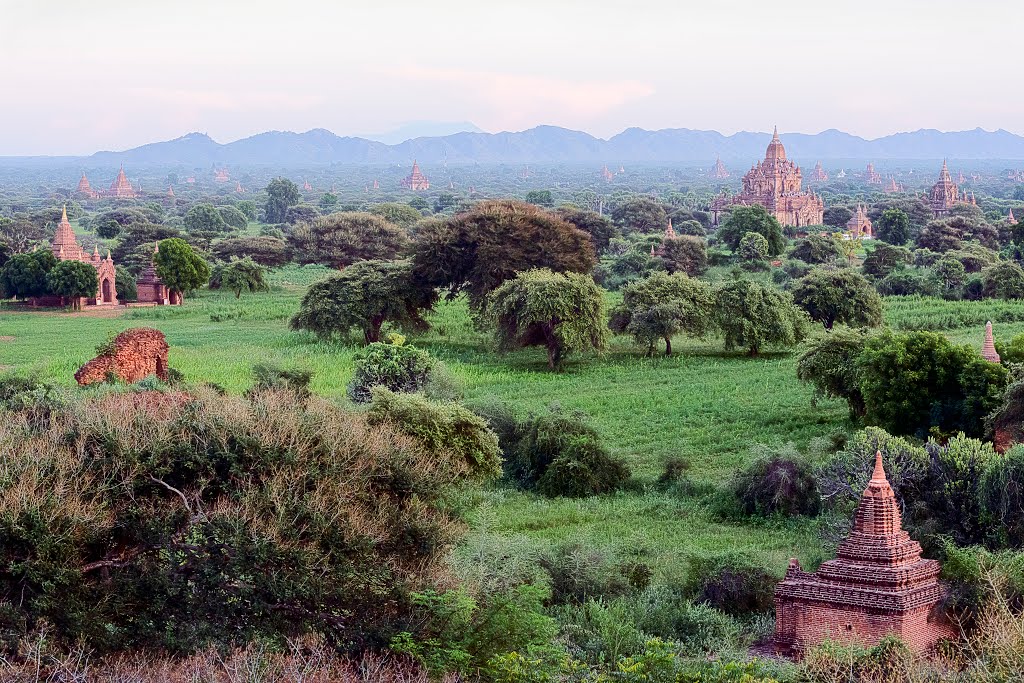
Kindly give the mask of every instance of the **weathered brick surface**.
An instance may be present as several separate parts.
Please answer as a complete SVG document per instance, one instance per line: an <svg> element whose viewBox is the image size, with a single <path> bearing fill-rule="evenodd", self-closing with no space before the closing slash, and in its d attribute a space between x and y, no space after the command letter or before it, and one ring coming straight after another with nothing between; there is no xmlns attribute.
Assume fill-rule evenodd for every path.
<svg viewBox="0 0 1024 683"><path fill-rule="evenodd" d="M777 586L775 594L776 624L774 643L779 650L799 657L807 648L826 640L873 645L890 633L899 637L915 652L930 650L938 640L954 636L939 607L945 593L938 581L940 566L938 562L921 558L921 546L902 530L899 510L894 493L887 480L879 452L876 456L875 471L859 504L852 532L840 545L835 559L827 561L814 574L803 571L795 559L791 561L784 580Z"/></svg>
<svg viewBox="0 0 1024 683"><path fill-rule="evenodd" d="M134 328L121 333L116 337L109 353L98 356L81 367L74 375L78 384L83 385L106 381L109 375L128 383L133 383L151 375L155 375L162 380L168 380L168 355L169 347L162 332L149 328Z"/></svg>

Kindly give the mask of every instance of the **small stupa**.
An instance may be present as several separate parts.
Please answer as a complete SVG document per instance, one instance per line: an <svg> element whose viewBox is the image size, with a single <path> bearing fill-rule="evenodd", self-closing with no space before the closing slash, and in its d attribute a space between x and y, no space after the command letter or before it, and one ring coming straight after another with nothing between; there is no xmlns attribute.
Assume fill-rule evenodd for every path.
<svg viewBox="0 0 1024 683"><path fill-rule="evenodd" d="M1001 358L996 350L994 346L994 341L992 325L991 321L987 321L985 328L985 335L981 355L986 360L997 364L1001 362Z"/></svg>

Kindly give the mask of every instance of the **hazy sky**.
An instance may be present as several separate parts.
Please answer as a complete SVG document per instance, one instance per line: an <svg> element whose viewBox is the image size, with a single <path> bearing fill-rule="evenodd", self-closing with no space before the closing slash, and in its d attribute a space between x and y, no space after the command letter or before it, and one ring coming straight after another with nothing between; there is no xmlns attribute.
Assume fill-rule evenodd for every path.
<svg viewBox="0 0 1024 683"><path fill-rule="evenodd" d="M816 132L831 127L868 137L921 128L948 130L1004 128L1024 135L1024 93L1019 33L1024 23L1024 0L868 0L852 1L682 0L473 0L358 0L130 0L0 0L0 47L6 63L0 73L0 155L91 153L99 149L121 149L201 130L222 143L271 129L302 131L321 126L341 135L386 131L412 120L470 121L487 131L520 130L541 124L565 126L607 138L627 127L715 129L727 133L743 130Z"/></svg>

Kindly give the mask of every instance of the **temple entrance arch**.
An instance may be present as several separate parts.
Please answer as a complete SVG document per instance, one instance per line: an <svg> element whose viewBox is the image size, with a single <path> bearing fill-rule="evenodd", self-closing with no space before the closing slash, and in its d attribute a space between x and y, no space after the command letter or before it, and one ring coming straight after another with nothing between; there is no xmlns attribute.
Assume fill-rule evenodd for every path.
<svg viewBox="0 0 1024 683"><path fill-rule="evenodd" d="M101 284L101 301L104 303L112 303L114 299L114 288L110 278L103 280Z"/></svg>

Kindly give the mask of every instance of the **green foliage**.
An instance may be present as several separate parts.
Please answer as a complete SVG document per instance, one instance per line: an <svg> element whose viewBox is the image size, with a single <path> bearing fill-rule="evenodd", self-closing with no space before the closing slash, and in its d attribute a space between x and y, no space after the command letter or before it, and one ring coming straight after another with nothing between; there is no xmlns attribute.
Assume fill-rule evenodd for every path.
<svg viewBox="0 0 1024 683"><path fill-rule="evenodd" d="M388 202L372 205L369 212L382 218L389 223L407 230L423 218L423 214L418 210L406 204Z"/></svg>
<svg viewBox="0 0 1024 683"><path fill-rule="evenodd" d="M284 240L267 236L237 237L218 240L212 244L211 251L216 258L223 261L229 261L233 258L250 258L258 264L269 267L278 267L288 263L291 259L290 249Z"/></svg>
<svg viewBox="0 0 1024 683"><path fill-rule="evenodd" d="M878 327L882 321L882 301L878 294L866 279L854 270L846 268L832 270L820 268L814 270L797 282L792 291L794 303L808 313L811 319L822 323L826 329L831 329L837 323L853 326Z"/></svg>
<svg viewBox="0 0 1024 683"><path fill-rule="evenodd" d="M864 350L857 360L868 423L878 425L895 434L913 434L924 437L933 427L949 434L962 431L969 435L979 435L982 430L982 418L998 405L1007 381L1006 369L985 361L969 346L957 346L941 335L928 332L886 333L867 340Z"/></svg>
<svg viewBox="0 0 1024 683"><path fill-rule="evenodd" d="M380 216L369 213L351 212L331 214L297 226L288 236L288 242L294 251L295 259L301 263L318 263L341 269L361 260L389 260L397 257L409 247L409 240L406 230L389 222Z"/></svg>
<svg viewBox="0 0 1024 683"><path fill-rule="evenodd" d="M554 202L551 190L529 190L525 196L525 201L529 203L544 207L549 207L553 206Z"/></svg>
<svg viewBox="0 0 1024 683"><path fill-rule="evenodd" d="M622 302L612 312L610 326L614 332L631 334L637 342L647 344L649 354L653 353L654 345L659 339L665 341L666 346L665 355L671 355L672 349L671 342L673 336L683 333L694 336L702 336L708 331L714 299L710 287L705 283L682 274L655 273L647 278L628 285L624 288Z"/></svg>
<svg viewBox="0 0 1024 683"><path fill-rule="evenodd" d="M265 278L265 269L250 258L234 259L219 267L219 286L235 293L236 298L240 298L241 292L265 292L270 290Z"/></svg>
<svg viewBox="0 0 1024 683"><path fill-rule="evenodd" d="M244 200L236 203L235 207L245 216L248 221L254 222L258 220L258 211L256 203L251 200Z"/></svg>
<svg viewBox="0 0 1024 683"><path fill-rule="evenodd" d="M425 397L413 394L398 394L379 384L372 392L372 401L367 420L372 425L387 424L416 439L434 459L451 464L459 475L481 481L494 478L501 473L500 450L497 437L482 419L458 403L431 401ZM407 465L399 461L394 463L390 474L396 486L405 483L408 478Z"/></svg>
<svg viewBox="0 0 1024 683"><path fill-rule="evenodd" d="M829 263L839 260L843 255L843 251L838 241L834 237L811 234L806 237L796 241L790 253L791 257L809 264L822 264Z"/></svg>
<svg viewBox="0 0 1024 683"><path fill-rule="evenodd" d="M419 287L413 282L411 266L407 261L362 261L347 268L340 274L310 286L303 298L299 311L291 319L291 328L308 330L325 339L348 335L352 329L361 330L365 344L379 342L383 325L388 323L408 332L422 331L428 327L422 315L423 311L432 308L438 296L432 289Z"/></svg>
<svg viewBox="0 0 1024 683"><path fill-rule="evenodd" d="M755 232L747 232L741 238L736 251L738 256L745 265L749 267L763 267L768 258L770 246L768 241L762 234Z"/></svg>
<svg viewBox="0 0 1024 683"><path fill-rule="evenodd" d="M880 278L885 277L902 266L910 263L912 259L910 251L904 247L894 246L881 242L876 242L866 256L862 265L865 274Z"/></svg>
<svg viewBox="0 0 1024 683"><path fill-rule="evenodd" d="M158 253L154 254L153 261L157 274L164 283L171 291L181 293L192 292L208 283L210 276L210 269L205 260L195 252L189 244L180 238L173 238L161 241Z"/></svg>
<svg viewBox="0 0 1024 683"><path fill-rule="evenodd" d="M1019 334L1011 338L1009 342L1005 342L1000 339L995 339L994 343L996 350L1004 364L1011 363L1024 363L1024 334Z"/></svg>
<svg viewBox="0 0 1024 683"><path fill-rule="evenodd" d="M310 396L309 386L313 377L313 372L305 368L291 368L283 367L273 363L257 363L252 368L253 386L249 393L261 392L271 390L285 390L290 392L300 399L304 399Z"/></svg>
<svg viewBox="0 0 1024 683"><path fill-rule="evenodd" d="M48 274L57 264L57 260L49 250L40 250L28 253L18 254L11 257L0 271L0 288L6 296L22 298L43 296L49 293L47 278Z"/></svg>
<svg viewBox="0 0 1024 683"><path fill-rule="evenodd" d="M76 261L60 261L48 272L46 278L47 288L51 293L61 297L74 299L75 308L80 308L79 298L95 298L99 288L96 268L87 263Z"/></svg>
<svg viewBox="0 0 1024 683"><path fill-rule="evenodd" d="M296 225L302 223L310 223L319 218L321 214L317 207L307 204L297 204L288 208L285 214L285 222L291 225Z"/></svg>
<svg viewBox="0 0 1024 683"><path fill-rule="evenodd" d="M874 223L876 237L892 245L903 245L910 240L910 219L906 212L899 208L894 207L884 210L879 218Z"/></svg>
<svg viewBox="0 0 1024 683"><path fill-rule="evenodd" d="M701 275L708 269L708 262L707 245L704 238L685 235L677 238L664 239L661 244L658 255L658 260L669 273L681 272L694 277Z"/></svg>
<svg viewBox="0 0 1024 683"><path fill-rule="evenodd" d="M928 269L917 268L895 269L876 283L876 289L879 294L886 296L937 296L941 290L941 284L934 272Z"/></svg>
<svg viewBox="0 0 1024 683"><path fill-rule="evenodd" d="M372 398L373 387L381 386L393 392L406 393L418 392L425 389L436 362L428 353L412 345L406 345L402 339L393 339L389 343L373 342L357 352L353 358L354 368L353 378L348 387L348 396L355 402L369 402Z"/></svg>
<svg viewBox="0 0 1024 683"><path fill-rule="evenodd" d="M668 223L668 216L664 206L650 197L639 196L629 198L618 205L612 212L612 219L624 232L655 233L664 231Z"/></svg>
<svg viewBox="0 0 1024 683"><path fill-rule="evenodd" d="M587 234L554 215L529 204L513 201L486 201L440 224L433 224L418 230L414 247L413 267L416 281L432 288L446 288L450 299L462 292L467 293L471 308L478 312L485 308L488 295L504 282L513 278L517 273L537 268L549 269L554 272L589 273L595 265L594 249Z"/></svg>
<svg viewBox="0 0 1024 683"><path fill-rule="evenodd" d="M738 280L721 285L715 292L714 323L723 332L725 349L746 348L750 356L756 356L765 345L791 346L802 340L807 330L807 316L793 304L789 294L780 292L769 286L747 280Z"/></svg>
<svg viewBox="0 0 1024 683"><path fill-rule="evenodd" d="M117 297L120 302L133 301L137 299L137 287L135 278L132 273L122 266L116 266L115 273L115 288Z"/></svg>
<svg viewBox="0 0 1024 683"><path fill-rule="evenodd" d="M726 554L709 556L695 556L690 560L687 578L686 591L693 595L696 602L708 605L727 614L736 615L770 611L773 606L773 592L778 579L750 558L740 554Z"/></svg>
<svg viewBox="0 0 1024 683"><path fill-rule="evenodd" d="M1003 262L985 269L982 273L982 277L984 296L988 298L997 298L1007 300L1024 299L1024 269L1012 262Z"/></svg>
<svg viewBox="0 0 1024 683"><path fill-rule="evenodd" d="M597 254L602 256L608 249L610 240L618 235L618 231L608 218L596 212L572 207L561 207L554 211L555 215L587 234Z"/></svg>
<svg viewBox="0 0 1024 683"><path fill-rule="evenodd" d="M298 186L290 180L283 178L275 178L268 184L266 191L268 196L264 207L265 219L267 223L285 223L288 208L299 203L301 197Z"/></svg>
<svg viewBox="0 0 1024 683"><path fill-rule="evenodd" d="M1002 458L992 458L985 469L979 485L980 501L984 516L981 521L990 533L990 542L996 547L1020 549L1024 543L1024 463L1024 445L1014 445Z"/></svg>
<svg viewBox="0 0 1024 683"><path fill-rule="evenodd" d="M606 330L603 292L589 276L572 273L562 274L546 269L534 269L517 275L494 290L488 298L488 310L499 348L505 350L538 345L547 348L549 369L559 370L567 354L591 350L602 351L606 344Z"/></svg>
<svg viewBox="0 0 1024 683"><path fill-rule="evenodd" d="M228 205L218 207L217 210L226 225L231 228L242 230L246 228L249 220L246 215L237 208L233 206ZM188 223L186 215L186 225Z"/></svg>
<svg viewBox="0 0 1024 683"><path fill-rule="evenodd" d="M816 397L838 398L846 400L849 406L851 417L862 417L866 409L860 387L860 378L857 361L863 350L869 334L865 329L853 330L842 326L831 329L826 335L809 340L797 363L797 378L810 384L815 388Z"/></svg>
<svg viewBox="0 0 1024 683"><path fill-rule="evenodd" d="M222 233L228 229L228 225L222 215L212 204L200 203L190 208L184 217L184 226L187 231L203 235L214 235Z"/></svg>
<svg viewBox="0 0 1024 683"><path fill-rule="evenodd" d="M942 258L935 263L934 271L942 285L944 294L950 296L956 295L966 282L966 270L964 264L960 261L954 258L948 256Z"/></svg>
<svg viewBox="0 0 1024 683"><path fill-rule="evenodd" d="M821 497L812 465L791 447L778 451L763 449L760 456L747 468L736 473L731 483L731 489L745 515L769 516L776 514L788 517L801 515L813 517L819 513L821 508Z"/></svg>
<svg viewBox="0 0 1024 683"><path fill-rule="evenodd" d="M786 242L779 221L762 206L736 206L730 216L718 230L718 238L735 252L739 249L741 240L748 233L758 233L768 241L768 256L774 257L780 255L785 250Z"/></svg>

